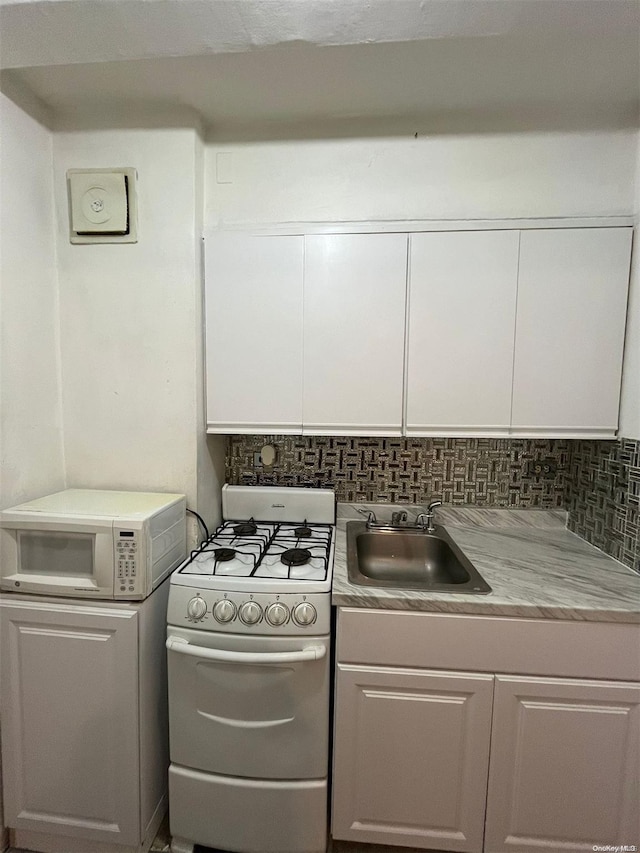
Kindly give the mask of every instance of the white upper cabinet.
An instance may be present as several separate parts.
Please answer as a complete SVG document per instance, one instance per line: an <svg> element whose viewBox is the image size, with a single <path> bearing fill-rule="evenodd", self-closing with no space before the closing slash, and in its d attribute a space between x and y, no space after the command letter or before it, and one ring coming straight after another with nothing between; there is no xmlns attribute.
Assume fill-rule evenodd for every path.
<svg viewBox="0 0 640 853"><path fill-rule="evenodd" d="M313 434L400 435L402 431L402 409L407 253L407 234L382 234L317 235L305 237L304 312L304 393L303 414L304 432Z"/></svg>
<svg viewBox="0 0 640 853"><path fill-rule="evenodd" d="M522 231L521 239L518 290L512 419L512 434L605 437L613 437L617 430L631 242L631 228L595 228Z"/></svg>
<svg viewBox="0 0 640 853"><path fill-rule="evenodd" d="M302 432L302 327L304 238L300 236L251 235L240 233L219 233L208 236L205 242L206 296L206 356L207 428L209 432L242 433L264 432L297 433Z"/></svg>
<svg viewBox="0 0 640 853"><path fill-rule="evenodd" d="M518 260L519 231L500 231L412 233L410 244L408 355L406 393L406 433L412 435L472 434L479 435L507 435L510 426L512 379Z"/></svg>
<svg viewBox="0 0 640 853"><path fill-rule="evenodd" d="M207 431L225 433L260 432L352 435L614 437L617 431L632 229L620 227L476 230L288 235L217 232L205 239Z"/></svg>

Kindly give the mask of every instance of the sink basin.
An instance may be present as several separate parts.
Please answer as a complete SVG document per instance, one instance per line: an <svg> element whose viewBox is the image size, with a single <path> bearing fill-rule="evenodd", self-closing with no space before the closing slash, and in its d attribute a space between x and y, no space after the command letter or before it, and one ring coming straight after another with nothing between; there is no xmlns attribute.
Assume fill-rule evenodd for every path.
<svg viewBox="0 0 640 853"><path fill-rule="evenodd" d="M430 534L420 530L391 529L387 530L368 529L365 522L348 522L347 527L347 567L350 582L357 585L412 590L427 590L458 593L488 593L492 590L451 538L443 527L436 526L435 532Z"/></svg>

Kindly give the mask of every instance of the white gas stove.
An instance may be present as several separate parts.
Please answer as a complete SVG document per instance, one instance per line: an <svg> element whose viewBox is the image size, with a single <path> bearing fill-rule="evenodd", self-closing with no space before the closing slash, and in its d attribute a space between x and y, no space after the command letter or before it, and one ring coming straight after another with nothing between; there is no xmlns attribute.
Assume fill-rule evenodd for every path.
<svg viewBox="0 0 640 853"><path fill-rule="evenodd" d="M224 486L222 497L224 523L171 575L167 632L171 765L169 770L170 810L173 853L193 853L195 844L250 853L324 853L327 841L327 795L329 756L329 733L331 589L335 532L335 495L329 490L296 488Z"/></svg>
<svg viewBox="0 0 640 853"><path fill-rule="evenodd" d="M223 524L196 549L172 575L168 623L213 631L264 634L288 634L303 633L312 627L316 630L329 631L330 600L335 532L335 496L331 490L272 487L249 487L225 485L222 490Z"/></svg>

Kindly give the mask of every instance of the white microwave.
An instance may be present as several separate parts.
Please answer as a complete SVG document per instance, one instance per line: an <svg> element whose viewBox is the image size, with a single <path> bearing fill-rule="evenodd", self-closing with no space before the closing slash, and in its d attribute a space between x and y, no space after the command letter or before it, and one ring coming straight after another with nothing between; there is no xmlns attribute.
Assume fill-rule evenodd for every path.
<svg viewBox="0 0 640 853"><path fill-rule="evenodd" d="M101 599L139 600L146 598L186 557L186 500L185 495L70 489L3 510L0 514L0 567L1 589L15 592Z"/></svg>

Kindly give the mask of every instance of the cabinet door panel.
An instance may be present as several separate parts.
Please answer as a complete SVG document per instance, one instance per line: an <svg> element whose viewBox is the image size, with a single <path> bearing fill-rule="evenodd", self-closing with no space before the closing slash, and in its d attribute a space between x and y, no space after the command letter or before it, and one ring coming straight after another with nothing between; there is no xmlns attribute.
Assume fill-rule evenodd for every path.
<svg viewBox="0 0 640 853"><path fill-rule="evenodd" d="M339 839L456 851L476 851L482 848L492 700L493 676L367 667L354 667L338 664L333 789L333 836Z"/></svg>
<svg viewBox="0 0 640 853"><path fill-rule="evenodd" d="M302 353L303 237L224 233L209 235L205 242L207 428L209 432L248 432L271 431L300 433L302 428Z"/></svg>
<svg viewBox="0 0 640 853"><path fill-rule="evenodd" d="M408 434L440 434L444 432L473 432L477 434L506 434L510 424L519 231L484 231L412 234L410 240L410 279L406 421Z"/></svg>
<svg viewBox="0 0 640 853"><path fill-rule="evenodd" d="M638 780L640 717L640 686L633 683L504 677L497 676L496 686L488 795L485 853L532 853L541 849L591 851L598 845L617 844L634 844L640 835L640 793Z"/></svg>
<svg viewBox="0 0 640 853"><path fill-rule="evenodd" d="M631 241L631 228L524 230L521 235L514 371L512 426L515 431L534 434L538 432L565 434L573 432L613 436L617 429Z"/></svg>
<svg viewBox="0 0 640 853"><path fill-rule="evenodd" d="M400 435L402 426L402 411L407 245L407 234L362 234L311 236L305 238L304 330L304 429L305 433L374 434Z"/></svg>
<svg viewBox="0 0 640 853"><path fill-rule="evenodd" d="M0 608L2 626L2 725L3 769L6 823L13 828L130 845L140 844L137 646L136 612L96 610L89 614L87 607L44 605L4 606Z"/></svg>

